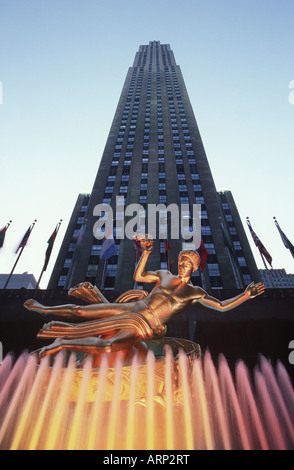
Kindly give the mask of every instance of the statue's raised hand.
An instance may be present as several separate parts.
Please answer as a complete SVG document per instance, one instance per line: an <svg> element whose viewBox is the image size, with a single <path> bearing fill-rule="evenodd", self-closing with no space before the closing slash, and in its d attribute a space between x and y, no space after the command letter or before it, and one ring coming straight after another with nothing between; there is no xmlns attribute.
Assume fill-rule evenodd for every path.
<svg viewBox="0 0 294 470"><path fill-rule="evenodd" d="M153 245L153 240L151 236L147 234L143 235L141 234L134 237L134 238L140 245L144 251L152 251Z"/></svg>
<svg viewBox="0 0 294 470"><path fill-rule="evenodd" d="M264 293L265 289L265 288L264 284L260 283L255 284L253 281L246 289L246 292L249 294L250 298L253 298Z"/></svg>

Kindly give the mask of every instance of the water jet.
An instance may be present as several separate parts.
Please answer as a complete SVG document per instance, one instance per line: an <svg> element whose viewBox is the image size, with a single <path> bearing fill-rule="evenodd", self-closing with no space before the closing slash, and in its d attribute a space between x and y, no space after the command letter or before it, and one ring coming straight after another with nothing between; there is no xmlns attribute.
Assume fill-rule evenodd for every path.
<svg viewBox="0 0 294 470"><path fill-rule="evenodd" d="M198 449L223 450L245 450L294 449L293 415L294 403L294 392L288 375L283 365L278 363L275 370L267 358L261 357L252 379L243 361L238 361L232 374L224 355L220 355L216 366L208 350L200 357L186 355L184 340L176 357L168 343L164 348L164 356L157 356L150 350L143 365L135 354L129 366L124 366L119 353L114 367L109 367L107 354L104 354L99 369L92 367L92 360L89 355L82 364L78 366L74 352L66 358L64 352L59 352L50 362L48 356L39 364L36 356L24 352L16 361L8 353L0 367L0 449L45 450L95 449L112 450L194 450Z"/></svg>

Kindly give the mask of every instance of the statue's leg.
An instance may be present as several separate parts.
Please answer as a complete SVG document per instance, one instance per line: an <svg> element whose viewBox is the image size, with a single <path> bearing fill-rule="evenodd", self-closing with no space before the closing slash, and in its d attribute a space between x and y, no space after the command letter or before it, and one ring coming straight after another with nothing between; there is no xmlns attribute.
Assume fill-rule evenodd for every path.
<svg viewBox="0 0 294 470"><path fill-rule="evenodd" d="M54 354L64 349L68 349L89 354L106 353L114 352L132 347L135 344L142 339L137 333L138 332L132 327L120 330L112 337L106 339L94 337L90 337L77 339L68 339L58 338L51 344L45 347L40 351L39 356L42 357Z"/></svg>
<svg viewBox="0 0 294 470"><path fill-rule="evenodd" d="M29 299L24 303L24 307L31 311L33 311L42 315L55 315L67 318L73 318L79 315L75 312L77 306L73 304L69 304L60 306L45 306L33 299Z"/></svg>
<svg viewBox="0 0 294 470"><path fill-rule="evenodd" d="M54 315L66 318L71 318L80 317L92 319L97 319L120 314L128 312L130 308L127 303L125 304L109 304L97 304L82 306L78 306L74 304L68 304L56 306L45 306L33 299L29 299L24 303L24 307L31 311L33 311L42 315Z"/></svg>
<svg viewBox="0 0 294 470"><path fill-rule="evenodd" d="M97 350L97 346L99 343L100 338L94 337L87 337L89 338L67 340L62 338L58 338L51 344L41 349L39 353L40 358L48 355L52 355L64 349L68 349L76 351L90 354L94 354Z"/></svg>

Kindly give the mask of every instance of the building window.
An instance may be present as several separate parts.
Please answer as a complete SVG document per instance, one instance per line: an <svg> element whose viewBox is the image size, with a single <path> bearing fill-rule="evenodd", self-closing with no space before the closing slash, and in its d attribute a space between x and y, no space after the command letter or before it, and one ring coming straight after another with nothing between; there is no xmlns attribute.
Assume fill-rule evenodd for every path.
<svg viewBox="0 0 294 470"><path fill-rule="evenodd" d="M202 197L196 197L195 200L196 200L196 204L201 204L201 205L205 204L204 198Z"/></svg>
<svg viewBox="0 0 294 470"><path fill-rule="evenodd" d="M121 193L121 194L129 192L128 191L128 186L120 186L119 192Z"/></svg>
<svg viewBox="0 0 294 470"><path fill-rule="evenodd" d="M220 274L219 267L217 263L211 264L208 263L207 265L209 272L210 275L213 276L219 276Z"/></svg>
<svg viewBox="0 0 294 470"><path fill-rule="evenodd" d="M117 265L115 264L108 264L107 268L107 272L106 275L111 277L115 277L116 275L117 269Z"/></svg>
<svg viewBox="0 0 294 470"><path fill-rule="evenodd" d="M238 257L238 262L240 266L247 266L247 263L246 262L245 257Z"/></svg>
<svg viewBox="0 0 294 470"><path fill-rule="evenodd" d="M215 248L213 243L208 243L206 244L205 245L205 246L209 254L215 254Z"/></svg>
<svg viewBox="0 0 294 470"><path fill-rule="evenodd" d="M201 231L202 235L211 235L211 230L210 226L206 226L202 225L201 227Z"/></svg>
<svg viewBox="0 0 294 470"><path fill-rule="evenodd" d="M249 274L243 274L243 278L245 285L247 285L251 283L252 282L251 277Z"/></svg>
<svg viewBox="0 0 294 470"><path fill-rule="evenodd" d="M65 259L64 266L62 267L69 268L71 266L72 260L73 259Z"/></svg>
<svg viewBox="0 0 294 470"><path fill-rule="evenodd" d="M180 200L181 204L188 204L189 202L189 198L187 197L180 197Z"/></svg>
<svg viewBox="0 0 294 470"><path fill-rule="evenodd" d="M65 286L66 281L66 277L68 277L63 275L61 276L60 277L58 282L58 286L61 287Z"/></svg>
<svg viewBox="0 0 294 470"><path fill-rule="evenodd" d="M236 250L240 250L242 249L241 245L239 241L234 241L233 243L235 251Z"/></svg>

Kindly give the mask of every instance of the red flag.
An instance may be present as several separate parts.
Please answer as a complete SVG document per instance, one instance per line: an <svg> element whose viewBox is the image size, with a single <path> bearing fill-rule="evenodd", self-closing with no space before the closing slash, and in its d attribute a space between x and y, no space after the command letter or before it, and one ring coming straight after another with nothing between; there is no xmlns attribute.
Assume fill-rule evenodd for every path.
<svg viewBox="0 0 294 470"><path fill-rule="evenodd" d="M0 248L4 247L3 246L6 233L6 232L12 221L10 219L10 222L6 224L7 225L0 230Z"/></svg>
<svg viewBox="0 0 294 470"><path fill-rule="evenodd" d="M2 248L4 243L5 236L7 228L7 226L3 227L0 231L0 248Z"/></svg>
<svg viewBox="0 0 294 470"><path fill-rule="evenodd" d="M171 254L171 245L169 241L170 240L165 240L164 247L165 254L167 261L168 266L170 270L172 269L174 261Z"/></svg>
<svg viewBox="0 0 294 470"><path fill-rule="evenodd" d="M25 247L27 243L32 230L35 224L34 222L28 229L23 237L23 238L18 247L16 251L16 254L19 250L20 249Z"/></svg>
<svg viewBox="0 0 294 470"><path fill-rule="evenodd" d="M253 230L250 223L249 219L247 217L247 224L248 226L254 242L255 244L259 250L262 257L264 257L271 267L272 267L272 258L256 234Z"/></svg>
<svg viewBox="0 0 294 470"><path fill-rule="evenodd" d="M48 246L45 255L45 261L44 265L43 270L46 271L49 261L53 247L56 237L58 231L61 224L61 222L59 222L56 227L54 231L48 241Z"/></svg>
<svg viewBox="0 0 294 470"><path fill-rule="evenodd" d="M202 273L204 269L205 268L207 259L209 254L202 240L201 239L201 243L198 252L199 250L199 255L201 260L200 269Z"/></svg>

